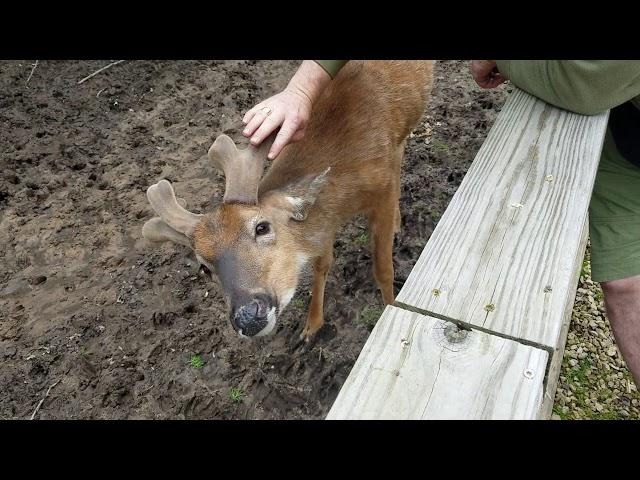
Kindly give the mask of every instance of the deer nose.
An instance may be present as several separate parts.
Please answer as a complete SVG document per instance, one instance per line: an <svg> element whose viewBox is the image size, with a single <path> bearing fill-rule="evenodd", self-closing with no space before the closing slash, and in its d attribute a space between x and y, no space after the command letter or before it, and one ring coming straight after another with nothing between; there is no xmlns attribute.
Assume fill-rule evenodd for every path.
<svg viewBox="0 0 640 480"><path fill-rule="evenodd" d="M270 303L267 297L257 296L248 303L238 308L235 312L233 319L236 329L242 334L249 337L253 337L265 328L268 323L268 315L270 307Z"/></svg>

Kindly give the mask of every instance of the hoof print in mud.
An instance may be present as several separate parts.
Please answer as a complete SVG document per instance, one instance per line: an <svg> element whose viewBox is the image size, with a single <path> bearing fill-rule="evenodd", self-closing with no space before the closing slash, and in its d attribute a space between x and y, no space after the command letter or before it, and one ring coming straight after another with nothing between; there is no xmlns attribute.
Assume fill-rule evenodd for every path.
<svg viewBox="0 0 640 480"><path fill-rule="evenodd" d="M167 328L173 325L176 315L174 312L152 312L149 316L150 320L154 327L159 328Z"/></svg>

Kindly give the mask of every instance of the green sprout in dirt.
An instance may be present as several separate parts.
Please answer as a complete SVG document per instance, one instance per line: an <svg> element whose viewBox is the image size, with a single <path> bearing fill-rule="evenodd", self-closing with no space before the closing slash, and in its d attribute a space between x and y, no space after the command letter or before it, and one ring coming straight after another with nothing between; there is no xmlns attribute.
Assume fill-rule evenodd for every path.
<svg viewBox="0 0 640 480"><path fill-rule="evenodd" d="M355 242L361 246L365 246L368 244L369 240L368 234L365 232L364 232L355 238Z"/></svg>
<svg viewBox="0 0 640 480"><path fill-rule="evenodd" d="M383 308L379 307L369 307L362 312L360 316L359 321L371 331L374 327L383 312Z"/></svg>
<svg viewBox="0 0 640 480"><path fill-rule="evenodd" d="M429 213L433 221L435 222L439 221L442 215L442 212L440 212L434 209L430 210L429 210L428 214Z"/></svg>
<svg viewBox="0 0 640 480"><path fill-rule="evenodd" d="M190 360L190 364L193 368L198 369L202 368L204 364L203 360L202 359L199 355L193 355Z"/></svg>
<svg viewBox="0 0 640 480"><path fill-rule="evenodd" d="M238 388L234 387L230 389L229 396L232 401L237 403L242 401L242 398L245 396L244 391Z"/></svg>
<svg viewBox="0 0 640 480"><path fill-rule="evenodd" d="M291 303L295 308L300 309L304 308L305 303L303 299L301 298L295 298L297 299L293 299Z"/></svg>
<svg viewBox="0 0 640 480"><path fill-rule="evenodd" d="M450 148L447 144L441 141L437 140L434 140L430 143L432 143L434 149L439 152L447 152L451 149Z"/></svg>

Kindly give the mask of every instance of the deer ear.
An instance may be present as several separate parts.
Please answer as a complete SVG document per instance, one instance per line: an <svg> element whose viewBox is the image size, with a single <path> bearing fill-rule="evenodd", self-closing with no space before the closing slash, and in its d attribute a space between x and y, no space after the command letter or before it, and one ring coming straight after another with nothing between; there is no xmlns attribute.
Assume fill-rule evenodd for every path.
<svg viewBox="0 0 640 480"><path fill-rule="evenodd" d="M322 173L316 176L309 176L304 178L300 181L286 188L284 192L285 196L284 198L287 204L287 208L290 212L291 218L296 221L304 221L307 217L311 207L314 205L321 190L328 180L329 167Z"/></svg>

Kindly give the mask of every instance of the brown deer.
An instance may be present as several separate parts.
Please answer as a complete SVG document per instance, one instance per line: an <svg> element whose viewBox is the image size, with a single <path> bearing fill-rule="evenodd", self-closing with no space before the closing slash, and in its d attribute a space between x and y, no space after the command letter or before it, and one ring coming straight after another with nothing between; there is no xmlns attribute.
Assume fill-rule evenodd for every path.
<svg viewBox="0 0 640 480"><path fill-rule="evenodd" d="M374 275L386 305L394 302L392 250L394 235L400 228L400 172L407 137L417 125L425 109L432 85L433 61L350 61L340 72L317 101L304 137L300 142L288 145L274 161L261 181L265 161L273 136L257 147L238 148L227 135L218 136L208 153L211 160L224 171L226 186L223 202L205 215L191 213L179 205L170 182L163 180L148 189L147 196L157 216L143 226L143 236L152 241L170 241L193 248L198 260L218 276L230 309L231 324L242 337L262 336L273 332L277 318L293 297L302 268L311 263L314 274L310 310L301 338L308 339L322 327L324 287L333 261L334 238L338 228L361 212L368 218L372 242Z"/></svg>

